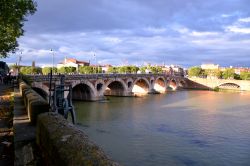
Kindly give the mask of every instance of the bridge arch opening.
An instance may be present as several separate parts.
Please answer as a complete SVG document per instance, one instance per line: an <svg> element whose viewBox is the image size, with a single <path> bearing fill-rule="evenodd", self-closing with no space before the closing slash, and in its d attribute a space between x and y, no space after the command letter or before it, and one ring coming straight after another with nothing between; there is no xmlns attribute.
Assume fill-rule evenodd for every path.
<svg viewBox="0 0 250 166"><path fill-rule="evenodd" d="M174 79L169 81L168 89L172 90L176 90L177 88L177 83Z"/></svg>
<svg viewBox="0 0 250 166"><path fill-rule="evenodd" d="M75 100L89 101L94 97L94 93L92 89L87 84L81 83L73 87L72 92L72 99Z"/></svg>
<svg viewBox="0 0 250 166"><path fill-rule="evenodd" d="M236 90L240 90L240 86L238 84L232 83L224 83L220 85L219 86L220 89L225 89Z"/></svg>
<svg viewBox="0 0 250 166"><path fill-rule="evenodd" d="M103 87L103 84L102 83L98 83L96 89L97 87L97 91L101 91Z"/></svg>
<svg viewBox="0 0 250 166"><path fill-rule="evenodd" d="M137 80L136 80L132 89L132 92L136 94L142 95L143 94L147 94L149 91L150 85L149 87L149 82L146 80L142 78Z"/></svg>
<svg viewBox="0 0 250 166"><path fill-rule="evenodd" d="M43 98L44 98L47 102L49 97L47 93L47 92L40 88L34 87L31 88L36 92Z"/></svg>
<svg viewBox="0 0 250 166"><path fill-rule="evenodd" d="M158 78L155 80L154 89L159 92L162 93L164 93L166 89L166 84L165 80L161 77L159 78Z"/></svg>
<svg viewBox="0 0 250 166"><path fill-rule="evenodd" d="M131 88L132 86L132 82L130 80L128 83L128 88Z"/></svg>
<svg viewBox="0 0 250 166"><path fill-rule="evenodd" d="M109 96L123 96L124 92L125 92L125 88L123 84L119 81L114 81L110 83L109 83L106 88L104 92L104 95Z"/></svg>
<svg viewBox="0 0 250 166"><path fill-rule="evenodd" d="M179 83L179 87L184 88L186 87L186 85L185 81L181 80Z"/></svg>

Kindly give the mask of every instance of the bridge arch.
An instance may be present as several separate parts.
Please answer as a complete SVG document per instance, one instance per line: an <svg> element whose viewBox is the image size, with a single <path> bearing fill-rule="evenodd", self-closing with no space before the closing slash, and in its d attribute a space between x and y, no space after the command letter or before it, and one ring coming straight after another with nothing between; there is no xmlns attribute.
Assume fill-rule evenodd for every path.
<svg viewBox="0 0 250 166"><path fill-rule="evenodd" d="M125 96L125 95L127 91L127 86L125 82L121 79L113 79L109 80L109 81L105 83L105 85L103 89L103 93L104 95L115 96Z"/></svg>
<svg viewBox="0 0 250 166"><path fill-rule="evenodd" d="M146 94L150 91L151 87L151 85L149 81L145 78L141 77L143 78L138 78L134 81L133 85L132 92L138 94Z"/></svg>
<svg viewBox="0 0 250 166"><path fill-rule="evenodd" d="M132 78L128 78L126 81L127 86L128 90L132 91L133 85L133 79Z"/></svg>
<svg viewBox="0 0 250 166"><path fill-rule="evenodd" d="M233 83L227 82L229 83L224 83L219 85L218 87L222 89L229 89L236 90L240 90L241 87L239 87L241 86L235 83Z"/></svg>
<svg viewBox="0 0 250 166"><path fill-rule="evenodd" d="M178 85L176 80L174 79L170 79L168 83L168 89L175 90L178 88Z"/></svg>
<svg viewBox="0 0 250 166"><path fill-rule="evenodd" d="M95 88L91 82L87 81L79 81L72 83L72 99L75 100L79 100L88 101L95 100L96 95L96 91Z"/></svg>
<svg viewBox="0 0 250 166"><path fill-rule="evenodd" d="M163 93L167 90L166 89L167 81L166 80L163 76L160 76L158 77L154 80L153 88L158 92Z"/></svg>
<svg viewBox="0 0 250 166"><path fill-rule="evenodd" d="M105 83L102 79L98 79L95 83L95 88L97 91L98 92L102 92L104 87L105 87Z"/></svg>
<svg viewBox="0 0 250 166"><path fill-rule="evenodd" d="M183 80L179 80L179 85L178 83L179 86L178 87L182 88L186 88L186 82Z"/></svg>

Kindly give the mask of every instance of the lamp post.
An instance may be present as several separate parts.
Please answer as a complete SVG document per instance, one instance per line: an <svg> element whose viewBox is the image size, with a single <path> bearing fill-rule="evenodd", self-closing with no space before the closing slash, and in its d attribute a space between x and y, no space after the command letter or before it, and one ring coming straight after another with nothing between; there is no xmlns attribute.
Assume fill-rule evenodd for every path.
<svg viewBox="0 0 250 166"><path fill-rule="evenodd" d="M20 67L20 63L22 59L22 50L18 58L17 67L17 75L19 78Z"/></svg>
<svg viewBox="0 0 250 166"><path fill-rule="evenodd" d="M52 49L50 50L52 53L52 74L54 74L54 51Z"/></svg>

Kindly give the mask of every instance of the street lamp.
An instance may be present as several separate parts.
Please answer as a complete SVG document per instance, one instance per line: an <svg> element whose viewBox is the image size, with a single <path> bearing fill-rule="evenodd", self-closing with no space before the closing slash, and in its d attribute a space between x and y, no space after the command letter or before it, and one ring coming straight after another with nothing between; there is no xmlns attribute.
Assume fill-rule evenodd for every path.
<svg viewBox="0 0 250 166"><path fill-rule="evenodd" d="M20 63L22 59L22 50L21 52L18 59L17 66L17 75L19 78L20 67Z"/></svg>
<svg viewBox="0 0 250 166"><path fill-rule="evenodd" d="M52 49L50 50L52 53L52 74L54 74L54 51Z"/></svg>

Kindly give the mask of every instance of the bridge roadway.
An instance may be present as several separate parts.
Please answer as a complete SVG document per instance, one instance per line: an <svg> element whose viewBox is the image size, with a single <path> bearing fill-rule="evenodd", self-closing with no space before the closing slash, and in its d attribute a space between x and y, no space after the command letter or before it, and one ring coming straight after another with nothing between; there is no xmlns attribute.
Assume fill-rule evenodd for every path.
<svg viewBox="0 0 250 166"><path fill-rule="evenodd" d="M72 97L75 100L87 100L91 101L102 100L106 95L115 96L133 96L151 93L164 93L168 89L174 90L186 87L186 78L177 75L157 74L89 74L80 75L65 75L65 85L71 85L73 90ZM46 75L30 75L31 80L32 84L32 88L44 97L48 98L49 90L49 77ZM60 76L58 75L53 75L53 83L59 84ZM65 91L66 95L68 95Z"/></svg>

